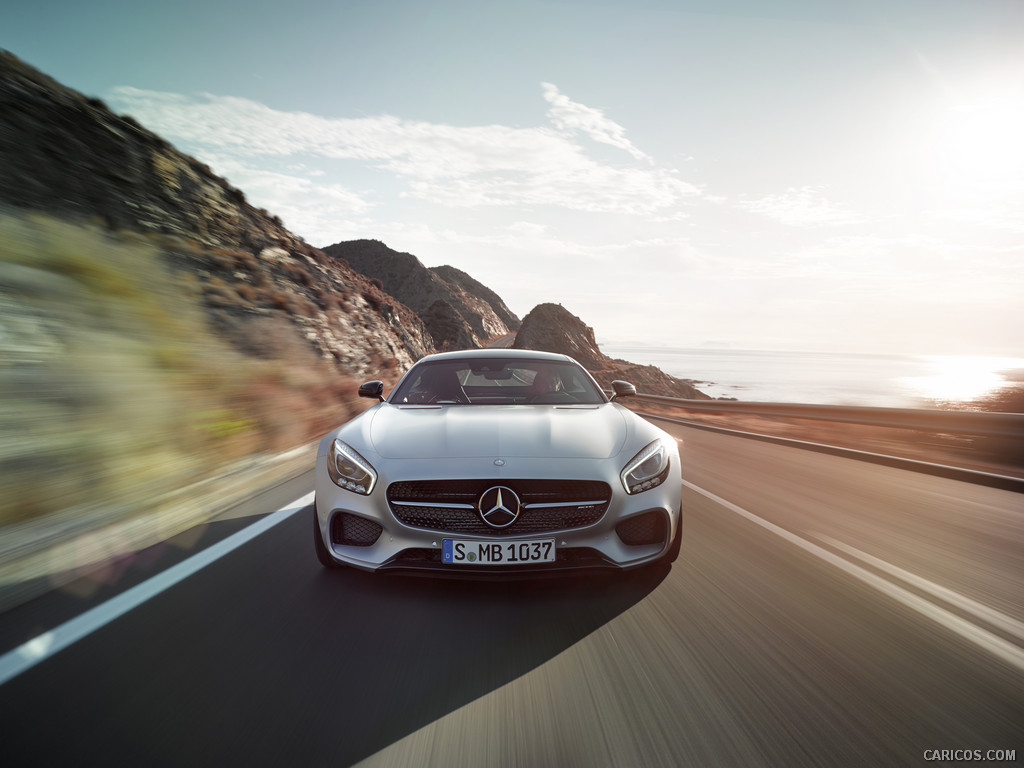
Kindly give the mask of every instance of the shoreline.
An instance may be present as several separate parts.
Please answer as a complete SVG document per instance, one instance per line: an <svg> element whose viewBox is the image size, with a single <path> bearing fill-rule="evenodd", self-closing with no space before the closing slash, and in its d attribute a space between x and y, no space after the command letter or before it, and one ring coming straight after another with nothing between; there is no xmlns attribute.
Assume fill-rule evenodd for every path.
<svg viewBox="0 0 1024 768"><path fill-rule="evenodd" d="M1024 358L951 355L920 355L708 349L606 345L606 354L656 366L671 376L694 381L694 386L712 397L758 402L779 402L907 408L971 409L992 410L991 400L1017 402L1014 391L1024 384Z"/></svg>

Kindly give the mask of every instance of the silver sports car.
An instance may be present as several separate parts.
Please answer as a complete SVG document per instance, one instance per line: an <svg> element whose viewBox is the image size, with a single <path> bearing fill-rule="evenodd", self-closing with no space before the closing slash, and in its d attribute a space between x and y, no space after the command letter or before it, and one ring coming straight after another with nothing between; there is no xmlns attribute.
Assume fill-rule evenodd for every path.
<svg viewBox="0 0 1024 768"><path fill-rule="evenodd" d="M317 557L325 567L350 566L367 570L401 569L470 574L544 573L583 568L627 569L677 559L681 538L681 480L678 447L670 436L613 400L636 393L631 384L614 381L615 395L609 400L586 370L568 356L532 351L494 349L461 351L427 356L414 365L385 400L381 381L365 383L358 393L381 402L327 435L318 449L315 485L314 536Z"/></svg>

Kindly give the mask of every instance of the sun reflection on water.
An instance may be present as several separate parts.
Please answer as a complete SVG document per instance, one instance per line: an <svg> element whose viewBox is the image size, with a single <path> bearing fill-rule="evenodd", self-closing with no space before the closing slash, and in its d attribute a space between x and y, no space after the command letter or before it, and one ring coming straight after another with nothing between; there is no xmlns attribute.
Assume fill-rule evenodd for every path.
<svg viewBox="0 0 1024 768"><path fill-rule="evenodd" d="M910 387L921 397L940 402L971 402L990 397L1024 378L1024 359L1016 358L970 356L924 356L923 360L927 363L928 371L925 375L904 378L902 382Z"/></svg>

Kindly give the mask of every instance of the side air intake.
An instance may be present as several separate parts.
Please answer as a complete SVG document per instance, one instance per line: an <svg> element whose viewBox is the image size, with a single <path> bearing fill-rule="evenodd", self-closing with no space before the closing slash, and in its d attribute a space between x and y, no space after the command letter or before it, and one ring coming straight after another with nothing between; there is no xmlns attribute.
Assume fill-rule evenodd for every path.
<svg viewBox="0 0 1024 768"><path fill-rule="evenodd" d="M331 525L331 541L335 544L349 546L370 546L376 542L383 530L382 526L375 522L349 513L341 513L334 516Z"/></svg>
<svg viewBox="0 0 1024 768"><path fill-rule="evenodd" d="M666 515L662 512L654 510L630 518L618 524L615 529L617 534L624 544L633 546L638 545L663 544L666 540L668 531Z"/></svg>

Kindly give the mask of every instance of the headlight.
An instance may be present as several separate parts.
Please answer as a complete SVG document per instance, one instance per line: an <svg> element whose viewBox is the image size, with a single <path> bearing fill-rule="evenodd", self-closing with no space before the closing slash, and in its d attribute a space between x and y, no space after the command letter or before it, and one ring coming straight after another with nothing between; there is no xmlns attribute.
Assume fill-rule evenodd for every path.
<svg viewBox="0 0 1024 768"><path fill-rule="evenodd" d="M623 469L620 474L622 483L628 494L635 494L648 490L661 484L668 477L669 463L669 451L662 439L658 439L648 445L634 457Z"/></svg>
<svg viewBox="0 0 1024 768"><path fill-rule="evenodd" d="M332 481L340 487L364 495L369 495L378 479L375 470L361 455L348 445L340 440L335 439L331 445L327 459L328 473Z"/></svg>

